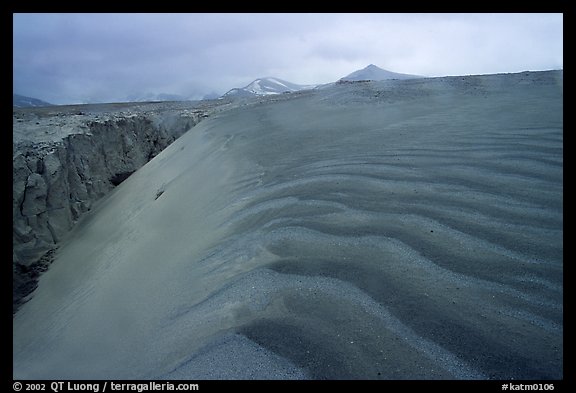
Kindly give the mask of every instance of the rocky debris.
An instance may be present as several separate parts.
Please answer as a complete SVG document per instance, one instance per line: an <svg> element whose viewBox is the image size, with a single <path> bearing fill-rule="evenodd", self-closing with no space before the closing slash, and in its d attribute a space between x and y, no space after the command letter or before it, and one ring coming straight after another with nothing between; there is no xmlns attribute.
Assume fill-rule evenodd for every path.
<svg viewBox="0 0 576 393"><path fill-rule="evenodd" d="M57 107L14 111L13 133L14 137L13 152L13 310L26 301L37 286L37 278L50 264L54 250L63 237L84 213L91 209L93 203L109 192L203 118L208 116L211 108L188 109L163 106L150 111L149 106L129 107L125 105L121 109L100 113L97 106L89 106L81 111L77 107Z"/></svg>

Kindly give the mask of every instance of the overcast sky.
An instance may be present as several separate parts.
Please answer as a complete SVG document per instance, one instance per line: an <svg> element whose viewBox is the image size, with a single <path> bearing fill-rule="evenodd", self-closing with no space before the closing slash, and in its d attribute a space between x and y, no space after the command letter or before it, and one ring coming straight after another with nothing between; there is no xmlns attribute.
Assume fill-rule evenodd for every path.
<svg viewBox="0 0 576 393"><path fill-rule="evenodd" d="M13 14L13 49L14 93L35 97L55 104L124 101L128 98L161 93L177 94L197 100L210 93L222 94L234 87L243 87L258 77L273 76L298 84L316 84L332 82L371 63L390 71L428 76L462 75L556 69L563 68L563 14Z"/></svg>

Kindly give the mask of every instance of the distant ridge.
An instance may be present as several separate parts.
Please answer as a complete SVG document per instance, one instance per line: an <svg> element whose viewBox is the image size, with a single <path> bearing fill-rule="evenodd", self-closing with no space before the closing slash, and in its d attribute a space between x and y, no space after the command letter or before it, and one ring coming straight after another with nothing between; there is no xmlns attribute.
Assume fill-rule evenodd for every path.
<svg viewBox="0 0 576 393"><path fill-rule="evenodd" d="M422 76L407 74L392 72L378 67L372 64L371 64L364 68L365 69L358 70L340 79L342 81L378 80L401 79L409 79L422 78Z"/></svg>
<svg viewBox="0 0 576 393"><path fill-rule="evenodd" d="M35 107L52 106L54 105L39 99L20 95L17 94L13 94L13 107L21 108L30 107Z"/></svg>
<svg viewBox="0 0 576 393"><path fill-rule="evenodd" d="M149 102L170 101L186 101L189 99L184 96L176 94L162 93L144 93L142 94L132 94L126 97L126 102Z"/></svg>

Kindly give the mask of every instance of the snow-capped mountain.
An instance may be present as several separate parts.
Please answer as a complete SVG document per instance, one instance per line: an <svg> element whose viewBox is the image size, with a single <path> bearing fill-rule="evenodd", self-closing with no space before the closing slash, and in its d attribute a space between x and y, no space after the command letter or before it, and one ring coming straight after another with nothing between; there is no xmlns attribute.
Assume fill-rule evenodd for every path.
<svg viewBox="0 0 576 393"><path fill-rule="evenodd" d="M268 77L264 78L260 78L255 80L248 85L242 88L234 88L224 94L224 96L231 97L249 97L263 95L270 95L279 94L287 92L293 92L301 90L310 89L315 87L315 85L300 85L285 81L279 78Z"/></svg>
<svg viewBox="0 0 576 393"><path fill-rule="evenodd" d="M372 64L371 64L364 68L365 69L358 70L340 79L342 81L376 80L401 79L407 79L422 78L422 76L407 74L392 72L378 67Z"/></svg>
<svg viewBox="0 0 576 393"><path fill-rule="evenodd" d="M54 105L39 99L20 95L16 94L13 94L13 107L21 108L30 107L36 107L51 106Z"/></svg>

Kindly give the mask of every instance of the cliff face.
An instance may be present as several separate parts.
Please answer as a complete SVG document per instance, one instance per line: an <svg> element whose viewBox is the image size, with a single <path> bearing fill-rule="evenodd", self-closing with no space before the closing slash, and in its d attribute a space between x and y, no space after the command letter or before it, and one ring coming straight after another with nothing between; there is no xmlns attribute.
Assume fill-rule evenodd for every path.
<svg viewBox="0 0 576 393"><path fill-rule="evenodd" d="M160 111L123 112L105 115L85 113L58 113L42 114L27 112L14 113L13 176L13 301L14 311L36 287L39 274L47 269L53 252L62 238L73 226L83 213L91 209L92 204L106 194L193 126L203 117L207 116L206 111L200 110Z"/></svg>

